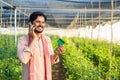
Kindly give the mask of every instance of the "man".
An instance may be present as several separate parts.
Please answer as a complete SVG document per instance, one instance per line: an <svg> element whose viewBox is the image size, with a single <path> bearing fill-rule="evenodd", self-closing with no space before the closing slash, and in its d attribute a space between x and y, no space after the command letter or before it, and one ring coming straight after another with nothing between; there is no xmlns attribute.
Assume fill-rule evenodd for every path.
<svg viewBox="0 0 120 80"><path fill-rule="evenodd" d="M52 80L51 73L51 64L54 64L58 62L58 59L59 55L64 53L65 51L65 50L64 46L58 46L58 47L55 52L53 50L50 38L47 36L42 34L43 30L44 32L45 23L47 19L45 15L41 12L33 12L30 16L29 21L32 25L29 26L29 31L28 35L21 37L20 38L18 41L18 54L17 52L18 57L22 63L22 80Z"/></svg>

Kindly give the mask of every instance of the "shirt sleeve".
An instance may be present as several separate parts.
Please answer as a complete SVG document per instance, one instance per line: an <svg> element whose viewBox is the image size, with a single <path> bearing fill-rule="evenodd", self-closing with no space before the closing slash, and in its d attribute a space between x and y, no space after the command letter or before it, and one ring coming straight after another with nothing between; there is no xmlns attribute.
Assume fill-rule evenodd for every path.
<svg viewBox="0 0 120 80"><path fill-rule="evenodd" d="M51 58L54 54L54 51L52 45L51 39L48 37L47 40L48 38L47 42L48 40L48 47ZM54 64L58 63L59 61L59 56L54 62Z"/></svg>
<svg viewBox="0 0 120 80"><path fill-rule="evenodd" d="M28 40L27 42L26 37L21 37L18 41L18 50L17 55L20 60L22 63L27 64L28 63L30 58L33 54L31 50L29 49L28 44Z"/></svg>

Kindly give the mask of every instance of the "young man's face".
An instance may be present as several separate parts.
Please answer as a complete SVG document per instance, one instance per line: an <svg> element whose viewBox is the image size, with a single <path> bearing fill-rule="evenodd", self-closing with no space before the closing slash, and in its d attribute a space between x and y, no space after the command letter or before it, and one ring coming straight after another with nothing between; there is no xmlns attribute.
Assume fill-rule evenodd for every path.
<svg viewBox="0 0 120 80"><path fill-rule="evenodd" d="M36 32L38 33L42 33L44 29L45 23L45 18L42 16L38 16L33 22L33 24L35 27Z"/></svg>

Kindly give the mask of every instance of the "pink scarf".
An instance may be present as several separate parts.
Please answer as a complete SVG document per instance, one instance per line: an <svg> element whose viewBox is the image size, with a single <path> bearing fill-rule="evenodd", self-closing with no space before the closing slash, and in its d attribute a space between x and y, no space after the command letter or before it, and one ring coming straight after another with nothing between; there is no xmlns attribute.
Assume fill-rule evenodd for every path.
<svg viewBox="0 0 120 80"><path fill-rule="evenodd" d="M45 80L52 80L51 73L51 66L50 55L48 51L48 45L46 39L44 35L42 35L41 38L43 45L43 47L44 51L43 49L44 53L44 64L43 64L45 67ZM34 80L34 55L33 55L30 60L29 63L29 80ZM29 35L29 39L28 44L30 44L31 40L32 40L30 36Z"/></svg>

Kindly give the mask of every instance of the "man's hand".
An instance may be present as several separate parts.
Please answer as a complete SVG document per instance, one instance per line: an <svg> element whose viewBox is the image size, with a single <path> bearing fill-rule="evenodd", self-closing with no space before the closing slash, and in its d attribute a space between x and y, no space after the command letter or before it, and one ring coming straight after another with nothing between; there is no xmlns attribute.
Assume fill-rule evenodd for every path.
<svg viewBox="0 0 120 80"><path fill-rule="evenodd" d="M55 52L57 55L58 55L62 54L66 51L64 46L58 46L58 47Z"/></svg>
<svg viewBox="0 0 120 80"><path fill-rule="evenodd" d="M28 34L33 38L31 39L35 39L36 38L37 40L37 36L35 32L34 33L35 28L34 25L29 25L29 30Z"/></svg>

